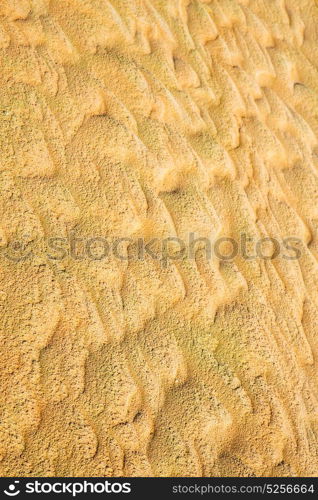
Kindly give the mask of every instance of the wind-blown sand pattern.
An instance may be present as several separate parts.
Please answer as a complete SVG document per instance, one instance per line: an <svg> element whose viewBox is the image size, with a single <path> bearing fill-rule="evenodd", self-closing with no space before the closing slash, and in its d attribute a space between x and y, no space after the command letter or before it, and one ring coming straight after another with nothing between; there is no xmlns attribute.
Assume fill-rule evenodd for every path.
<svg viewBox="0 0 318 500"><path fill-rule="evenodd" d="M0 262L1 362L0 474L6 476L310 476L318 474L317 356L318 352L318 144L318 2L308 0L0 0L0 147L1 258ZM126 243L127 259L50 259L41 252L23 260L4 257L11 243L22 240L27 248L49 237L65 238L73 231L77 237L184 238L192 232L203 237L286 237L293 236L300 239L301 259L208 259L199 247L193 259L170 260L165 267L153 258L133 259L134 245Z"/></svg>

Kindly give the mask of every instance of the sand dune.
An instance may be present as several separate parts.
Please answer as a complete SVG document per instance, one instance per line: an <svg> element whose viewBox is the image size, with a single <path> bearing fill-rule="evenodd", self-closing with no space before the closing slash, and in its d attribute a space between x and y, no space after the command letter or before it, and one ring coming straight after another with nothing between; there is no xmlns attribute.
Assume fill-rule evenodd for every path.
<svg viewBox="0 0 318 500"><path fill-rule="evenodd" d="M0 208L0 301L1 313L0 474L6 476L309 476L318 475L317 357L318 353L318 174L318 3L311 0L2 0L0 4ZM224 243L230 253L244 234L249 256L239 251L232 257L207 254L207 241ZM262 255L254 257L254 243L266 237L281 242L293 237L292 253L273 255L273 241L263 241ZM181 239L187 252L190 248L189 235L196 239L192 256L181 253ZM117 252L109 252L105 242L117 242ZM140 242L152 248L140 255Z"/></svg>

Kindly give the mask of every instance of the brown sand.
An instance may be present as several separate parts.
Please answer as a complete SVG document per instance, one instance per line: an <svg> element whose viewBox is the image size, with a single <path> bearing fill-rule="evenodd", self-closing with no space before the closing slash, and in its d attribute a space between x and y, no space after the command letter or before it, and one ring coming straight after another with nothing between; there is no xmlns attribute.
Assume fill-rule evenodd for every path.
<svg viewBox="0 0 318 500"><path fill-rule="evenodd" d="M189 476L318 475L317 355L318 351L318 232L318 120L318 2L310 0L0 0L0 142L1 258L0 262L1 362L0 475L114 476L119 475ZM77 237L184 238L191 232L201 237L262 238L299 238L300 259L210 259L198 248L193 259L169 259L166 266L154 258L134 259L135 245L126 241L122 246L128 258L50 258L39 249L46 237L66 238L73 231ZM22 259L19 252L32 247L34 254Z"/></svg>

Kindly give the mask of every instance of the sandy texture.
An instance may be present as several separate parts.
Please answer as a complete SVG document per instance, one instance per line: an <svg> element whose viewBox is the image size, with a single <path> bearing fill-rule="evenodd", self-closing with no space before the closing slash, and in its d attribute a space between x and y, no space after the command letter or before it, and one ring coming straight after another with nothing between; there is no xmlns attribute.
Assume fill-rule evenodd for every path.
<svg viewBox="0 0 318 500"><path fill-rule="evenodd" d="M318 237L318 145L318 3L310 0L1 0L0 5L0 195L1 217L0 303L1 313L0 475L102 476L175 475L195 476L318 475L317 357L318 351ZM133 259L134 245L126 243L127 259L50 258L38 251L30 259L8 259L10 245L22 240L24 248L37 247L46 237L67 237L72 230L79 238L89 236L159 238L177 236L185 239L189 233L237 238L244 232L249 237L299 237L302 257L296 261L236 258L228 261L210 259L198 248L194 259L169 260L166 266L147 255L144 260Z"/></svg>

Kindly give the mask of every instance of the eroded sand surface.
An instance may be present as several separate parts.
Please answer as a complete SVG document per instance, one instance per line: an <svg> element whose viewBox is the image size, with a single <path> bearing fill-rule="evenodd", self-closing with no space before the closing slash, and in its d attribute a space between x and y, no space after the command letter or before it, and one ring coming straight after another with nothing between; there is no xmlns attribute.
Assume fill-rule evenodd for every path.
<svg viewBox="0 0 318 500"><path fill-rule="evenodd" d="M226 475L314 475L318 473L317 415L318 293L318 182L317 178L318 86L318 3L310 0L0 0L0 150L1 259L0 264L1 362L0 475L114 476L119 475ZM298 237L301 259L208 259L202 248L193 259L170 259L165 266L155 258L134 259L134 244L123 243L128 259L50 258L37 248L48 237L68 238L72 231L79 237L187 238L190 231L202 237ZM25 259L16 258L19 242L35 253Z"/></svg>

